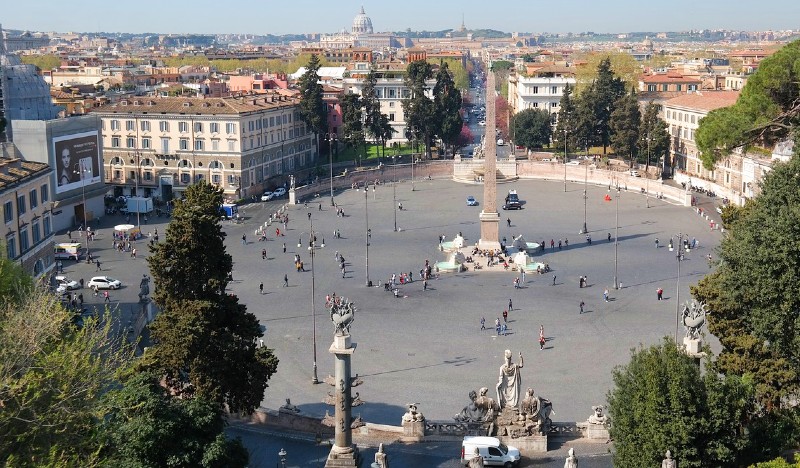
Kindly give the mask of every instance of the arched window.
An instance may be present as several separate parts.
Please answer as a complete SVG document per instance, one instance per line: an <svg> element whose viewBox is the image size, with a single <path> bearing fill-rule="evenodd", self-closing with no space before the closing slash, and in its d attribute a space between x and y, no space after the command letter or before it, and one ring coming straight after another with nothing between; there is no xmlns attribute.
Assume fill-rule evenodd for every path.
<svg viewBox="0 0 800 468"><path fill-rule="evenodd" d="M115 166L122 166L123 164L123 162L121 158L119 157L115 157L111 160L111 164Z"/></svg>
<svg viewBox="0 0 800 468"><path fill-rule="evenodd" d="M144 167L152 167L154 166L154 162L153 160L149 158L144 158L146 159L141 160L141 166Z"/></svg>
<svg viewBox="0 0 800 468"><path fill-rule="evenodd" d="M192 166L192 165L188 160L184 159L180 161L178 165L179 168L191 168Z"/></svg>
<svg viewBox="0 0 800 468"><path fill-rule="evenodd" d="M221 170L223 169L223 165L220 161L216 160L209 162L209 168L213 170L215 169L217 170Z"/></svg>
<svg viewBox="0 0 800 468"><path fill-rule="evenodd" d="M35 263L34 268L34 276L38 276L43 273L44 269L44 263L42 259L38 259Z"/></svg>

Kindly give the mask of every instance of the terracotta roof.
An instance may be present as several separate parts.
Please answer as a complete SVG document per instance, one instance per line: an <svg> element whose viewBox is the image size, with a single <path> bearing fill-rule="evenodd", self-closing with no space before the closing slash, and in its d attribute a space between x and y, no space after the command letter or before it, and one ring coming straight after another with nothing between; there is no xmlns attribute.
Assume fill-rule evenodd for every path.
<svg viewBox="0 0 800 468"><path fill-rule="evenodd" d="M731 106L736 103L741 91L705 91L701 92L689 93L666 101L665 106L672 107L682 107L708 111Z"/></svg>
<svg viewBox="0 0 800 468"><path fill-rule="evenodd" d="M293 106L299 103L299 99L289 96L282 96L277 93L250 95L236 97L214 98L179 97L137 97L124 99L116 103L103 106L91 111L95 113L129 114L136 113L161 114L184 114L225 115L244 114L285 107Z"/></svg>
<svg viewBox="0 0 800 468"><path fill-rule="evenodd" d="M671 73L666 74L656 74L643 76L641 79L642 82L647 83L700 83L703 81L697 76L690 76Z"/></svg>

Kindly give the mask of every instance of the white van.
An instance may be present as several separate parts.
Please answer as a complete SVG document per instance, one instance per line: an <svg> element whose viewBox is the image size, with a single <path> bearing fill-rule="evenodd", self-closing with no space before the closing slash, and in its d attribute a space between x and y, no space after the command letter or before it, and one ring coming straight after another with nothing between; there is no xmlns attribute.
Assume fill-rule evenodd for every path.
<svg viewBox="0 0 800 468"><path fill-rule="evenodd" d="M505 467L518 466L521 458L519 450L514 447L504 445L496 437L474 436L465 436L462 442L461 457L461 461L464 466L467 466L477 447L479 455L483 458L483 462L485 466L503 466Z"/></svg>
<svg viewBox="0 0 800 468"><path fill-rule="evenodd" d="M54 255L55 259L72 259L78 261L81 255L82 248L80 243L71 243L59 243L54 246Z"/></svg>

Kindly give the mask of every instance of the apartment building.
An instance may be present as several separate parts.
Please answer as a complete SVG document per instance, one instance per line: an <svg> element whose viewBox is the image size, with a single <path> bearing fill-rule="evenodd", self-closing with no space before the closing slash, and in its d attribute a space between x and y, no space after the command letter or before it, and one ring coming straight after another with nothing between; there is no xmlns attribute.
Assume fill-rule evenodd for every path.
<svg viewBox="0 0 800 468"><path fill-rule="evenodd" d="M753 152L747 153L736 151L717 163L710 171L703 166L695 141L695 134L701 119L713 110L734 105L739 96L739 91L708 91L686 94L664 102L663 117L668 126L671 137L671 149L674 174L677 180L689 178L693 185L705 186L709 183L713 184L712 188L719 194L727 197L740 204L746 199L757 195L758 183L771 168L770 157Z"/></svg>
<svg viewBox="0 0 800 468"><path fill-rule="evenodd" d="M23 160L13 143L0 143L0 203L3 213L3 234L4 250L0 254L20 264L26 272L37 278L53 268L53 232L51 218L52 208L50 186L51 167L45 164Z"/></svg>
<svg viewBox="0 0 800 468"><path fill-rule="evenodd" d="M539 67L528 68L525 74L513 73L508 76L508 95L509 107L514 114L527 109L540 109L545 110L551 114L554 120L560 108L560 102L567 84L574 87L576 82L574 68L560 65L548 65Z"/></svg>
<svg viewBox="0 0 800 468"><path fill-rule="evenodd" d="M272 93L235 97L213 98L159 97L129 98L93 111L100 117L104 152L105 182L113 186L115 194L153 196L167 201L193 183L203 179L222 188L228 198L242 198L258 194L266 188L282 184L292 172L313 166L318 156L314 135L298 115L298 98Z"/></svg>

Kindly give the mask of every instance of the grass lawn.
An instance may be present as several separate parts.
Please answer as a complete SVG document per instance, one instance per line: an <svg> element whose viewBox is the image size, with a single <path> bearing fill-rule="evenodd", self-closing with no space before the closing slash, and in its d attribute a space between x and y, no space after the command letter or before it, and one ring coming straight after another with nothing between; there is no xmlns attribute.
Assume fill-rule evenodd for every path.
<svg viewBox="0 0 800 468"><path fill-rule="evenodd" d="M356 148L350 147L341 147L337 156L334 162L353 161L357 160L359 156L364 160L364 146L360 146ZM412 153L412 149L410 144L404 144L396 148L386 146L385 153L386 158L396 155L404 155ZM383 155L381 146L373 144L366 144L366 160L374 159L378 159L380 155ZM418 145L416 150L420 151L424 150L423 145Z"/></svg>

